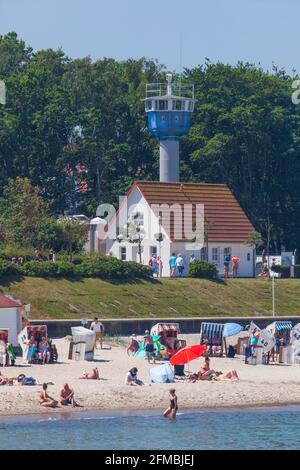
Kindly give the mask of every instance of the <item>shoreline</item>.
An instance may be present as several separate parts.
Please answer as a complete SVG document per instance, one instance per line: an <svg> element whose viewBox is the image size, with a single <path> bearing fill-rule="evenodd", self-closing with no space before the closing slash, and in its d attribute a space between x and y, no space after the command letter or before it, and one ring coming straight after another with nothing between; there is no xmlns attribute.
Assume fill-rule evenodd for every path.
<svg viewBox="0 0 300 470"><path fill-rule="evenodd" d="M47 411L43 412L17 413L9 415L0 415L0 425L4 423L6 424L13 423L44 421L70 420L83 419L111 419L131 416L136 417L141 417L156 416L158 412L162 412L161 408L129 409L104 409L93 408L87 409L64 411L58 409L51 412ZM177 415L197 413L213 413L243 411L251 412L252 411L259 411L266 412L273 411L277 412L295 410L295 408L300 410L300 400L299 403L291 403L289 402L277 404L271 404L269 403L257 405L227 405L215 407L205 407L199 408L185 407L181 407Z"/></svg>
<svg viewBox="0 0 300 470"><path fill-rule="evenodd" d="M27 413L19 412L12 413L8 415L0 413L0 424L8 421L27 421L27 418L35 419L48 417L48 420L52 416L62 420L69 419L74 419L74 415L85 415L89 414L94 416L99 414L99 417L106 417L137 416L144 415L144 413L157 414L157 412L162 412L162 407L152 408L133 408L128 407L124 408L109 408L87 407L81 407L73 409L69 408L63 409L59 408L49 409L42 409L38 411L28 411ZM205 406L204 404L198 408L190 406L184 406L179 408L179 413L216 412L246 411L263 410L268 411L271 409L278 411L280 411L291 408L300 408L300 398L299 402L291 401L276 402L272 403L268 402L260 402L248 404L228 404L213 406Z"/></svg>
<svg viewBox="0 0 300 470"><path fill-rule="evenodd" d="M155 366L140 358L129 357L126 352L127 337L121 344L105 344L103 349L96 349L93 362L79 361L72 361L68 359L69 342L65 339L55 340L59 353L59 362L47 365L23 365L19 357L15 367L6 367L0 369L3 374L9 377L15 377L22 372L35 378L39 384L48 382L48 394L57 400L64 384L68 383L75 391L75 399L82 407L74 409L60 406L56 409L43 408L39 404L40 386L0 386L0 421L26 416L50 416L54 417L93 413L115 414L127 413L134 414L147 410L161 412L169 406L169 389L175 387L179 402L179 410L192 411L199 411L223 409L251 409L261 407L284 407L300 405L300 365L281 364L259 365L245 365L243 356L238 356L233 359L211 357L211 368L217 371L227 371L235 368L241 380L234 382L228 381L212 382L208 381L188 382L160 383L142 387L131 387L125 384L125 377L129 369L135 366L138 368L138 376L145 384L149 384L149 370ZM80 380L83 373L97 367L102 380ZM191 362L185 371L197 372L204 359L200 358ZM189 344L197 344L198 335L180 335Z"/></svg>

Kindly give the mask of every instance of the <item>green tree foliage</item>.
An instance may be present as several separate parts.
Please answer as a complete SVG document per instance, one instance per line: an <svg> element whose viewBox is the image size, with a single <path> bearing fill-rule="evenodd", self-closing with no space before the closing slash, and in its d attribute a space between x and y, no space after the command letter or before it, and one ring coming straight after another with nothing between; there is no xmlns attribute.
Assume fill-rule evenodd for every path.
<svg viewBox="0 0 300 470"><path fill-rule="evenodd" d="M69 210L94 215L99 202L118 203L118 195L124 193L135 179L158 179L158 141L147 131L147 119L142 102L147 82L165 81L165 68L156 62L148 59L118 61L107 58L93 62L89 57L72 60L61 51L45 50L35 52L13 33L0 37L0 79L5 79L7 91L7 105L0 107L0 189L2 196L9 179L28 178L34 186L39 186L43 199L49 202L52 213L64 213ZM181 177L183 181L202 181L227 184L234 193L259 233L265 246L269 237L271 248L279 250L282 244L288 249L300 248L300 107L293 104L291 100L293 78L277 68L268 73L251 64L241 63L233 66L208 62L185 71L181 80L194 83L197 101L191 131L181 142ZM0 228L0 240L4 231ZM40 231L42 245L43 230Z"/></svg>
<svg viewBox="0 0 300 470"><path fill-rule="evenodd" d="M46 220L48 220L49 212L48 204L41 195L38 187L33 187L29 179L17 177L16 180L9 179L7 185L4 189L3 196L0 200L0 223L3 228L7 241L21 245L30 245L35 246L39 245L40 233L43 229Z"/></svg>

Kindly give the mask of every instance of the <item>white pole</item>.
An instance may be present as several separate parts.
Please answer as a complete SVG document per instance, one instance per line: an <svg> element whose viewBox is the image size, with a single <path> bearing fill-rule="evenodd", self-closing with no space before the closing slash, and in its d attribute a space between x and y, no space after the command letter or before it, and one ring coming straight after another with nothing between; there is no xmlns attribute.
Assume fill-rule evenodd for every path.
<svg viewBox="0 0 300 470"><path fill-rule="evenodd" d="M273 271L272 280L272 309L273 317L275 317L275 274Z"/></svg>

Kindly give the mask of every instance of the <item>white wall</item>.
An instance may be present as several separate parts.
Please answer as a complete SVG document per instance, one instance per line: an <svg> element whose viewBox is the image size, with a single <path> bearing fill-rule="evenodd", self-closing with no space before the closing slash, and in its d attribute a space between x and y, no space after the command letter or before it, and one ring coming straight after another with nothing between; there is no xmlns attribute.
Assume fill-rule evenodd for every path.
<svg viewBox="0 0 300 470"><path fill-rule="evenodd" d="M12 307L14 308L0 308L0 329L9 329L8 341L12 343L14 347L18 347L18 342L17 335L21 330L22 326L21 325L21 314L19 309Z"/></svg>
<svg viewBox="0 0 300 470"><path fill-rule="evenodd" d="M253 248L240 243L221 242L223 243L209 243L208 250L208 261L216 264L220 276L223 276L224 270L224 248L231 248L231 256L237 256L240 260L238 272L238 277L253 277L253 255L254 253ZM196 259L200 259L200 250L191 250L190 243L187 250L184 242L171 243L170 251L175 253L177 255L181 253L185 261L185 268L184 275L187 275L189 266L189 260L192 253L195 254ZM213 248L218 248L218 262L213 261ZM232 274L232 264L230 264L230 277ZM249 255L249 261L248 258L248 253Z"/></svg>
<svg viewBox="0 0 300 470"><path fill-rule="evenodd" d="M129 215L139 212L144 214L144 224L143 228L147 236L143 241L142 252L142 264L148 265L150 257L150 250L151 246L157 246L157 254L159 254L159 245L154 236L159 230L158 219L150 207L137 187L135 187L129 196L127 205L121 205L119 213L120 226L124 225ZM233 243L224 241L220 243L209 243L209 261L212 262L212 248L218 248L218 261L216 264L221 277L224 271L224 248L231 247L231 256L236 256L241 259L238 272L238 277L253 277L253 268L254 264L253 255L253 247L249 247L242 243ZM169 258L174 251L177 256L180 252L185 260L185 268L184 275L188 275L189 260L192 253L194 253L197 259L200 259L200 249L195 244L195 249L193 249L191 242L171 242L163 228L161 229L164 236L164 240L161 244L161 254L163 265L162 277L167 277L170 275L169 262ZM138 245L125 242L120 243L116 240L112 240L111 235L106 241L106 254L110 252L121 260L121 246L126 247L126 260L133 260L139 262L138 251ZM232 266L230 266L230 271L232 274ZM249 253L249 261L247 256Z"/></svg>

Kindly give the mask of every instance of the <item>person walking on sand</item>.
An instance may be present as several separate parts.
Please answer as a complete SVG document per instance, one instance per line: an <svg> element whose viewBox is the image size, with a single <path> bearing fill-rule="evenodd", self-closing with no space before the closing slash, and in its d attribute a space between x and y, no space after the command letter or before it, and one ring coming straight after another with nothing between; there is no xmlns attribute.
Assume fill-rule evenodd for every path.
<svg viewBox="0 0 300 470"><path fill-rule="evenodd" d="M176 414L178 410L178 400L175 389L170 389L169 391L170 403L168 408L164 411L163 415L164 417L168 417L170 414L170 418L175 420L176 418Z"/></svg>
<svg viewBox="0 0 300 470"><path fill-rule="evenodd" d="M96 336L95 348L96 347L97 349L97 340L100 344L100 348L102 349L103 341L104 329L104 325L101 323L97 317L94 317L94 321L91 324L90 329L95 332Z"/></svg>
<svg viewBox="0 0 300 470"><path fill-rule="evenodd" d="M145 333L143 340L143 349L145 350L148 361L149 364L151 359L151 357L154 365L155 363L155 357L154 344L153 339L149 332L149 330L146 330Z"/></svg>
<svg viewBox="0 0 300 470"><path fill-rule="evenodd" d="M47 390L47 384L43 382L42 389L40 392L40 400L39 402L41 406L54 408L57 407L58 403L59 402L55 400L50 396L48 395Z"/></svg>

